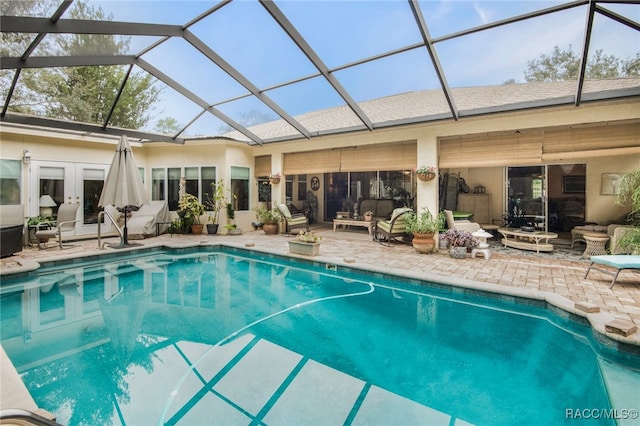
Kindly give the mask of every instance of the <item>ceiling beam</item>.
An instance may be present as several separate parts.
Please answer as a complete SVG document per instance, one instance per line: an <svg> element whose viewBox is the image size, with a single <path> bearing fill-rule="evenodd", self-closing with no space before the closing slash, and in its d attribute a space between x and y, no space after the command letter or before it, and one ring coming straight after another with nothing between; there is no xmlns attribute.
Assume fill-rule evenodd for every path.
<svg viewBox="0 0 640 426"><path fill-rule="evenodd" d="M579 0L554 6L528 13L519 15L474 27L432 39L433 44L460 37L514 23L561 11L588 4L590 0Z"/></svg>
<svg viewBox="0 0 640 426"><path fill-rule="evenodd" d="M446 80L445 74L436 52L427 27L426 22L421 12L420 7L417 3L417 0L407 0L415 18L419 30L424 42L425 47L429 55L440 83L451 112L455 120L458 120L458 111L454 101L451 90Z"/></svg>
<svg viewBox="0 0 640 426"><path fill-rule="evenodd" d="M306 128L266 95L248 79L226 61L212 49L188 30L184 30L184 39L224 71L275 112L299 132L307 138L310 138L310 133Z"/></svg>
<svg viewBox="0 0 640 426"><path fill-rule="evenodd" d="M351 96L329 70L329 69L279 8L271 1L259 0L262 5L278 24L288 35L298 47L307 57L342 98L346 103L348 107L352 110L369 130L373 130L373 124L365 113Z"/></svg>
<svg viewBox="0 0 640 426"><path fill-rule="evenodd" d="M583 33L584 37L581 52L581 57L575 97L575 105L579 106L581 102L581 98L588 59L589 48L595 12L595 3L591 1L586 18L585 27Z"/></svg>
<svg viewBox="0 0 640 426"><path fill-rule="evenodd" d="M616 21L621 24L625 25L637 31L640 31L640 23L637 22L620 15L608 9L604 8L597 4L596 4L595 8L597 12L607 17Z"/></svg>
<svg viewBox="0 0 640 426"><path fill-rule="evenodd" d="M46 33L39 33L34 39L29 46L25 51L22 56L23 60L29 57L31 54L44 38L46 35ZM66 0L63 1L50 19L52 23L58 22L60 18L71 4L73 0Z"/></svg>
<svg viewBox="0 0 640 426"><path fill-rule="evenodd" d="M4 57L0 58L0 69L15 69L38 68L61 67L99 66L128 65L135 63L135 57L132 55L109 55L83 56L42 56L30 57L24 60L19 57Z"/></svg>
<svg viewBox="0 0 640 426"><path fill-rule="evenodd" d="M112 21L65 19L61 19L56 22L52 22L50 18L42 18L19 16L12 16L2 15L0 18L0 32L5 33L37 33L115 35L142 36L165 36L182 37L183 28L179 25L154 24Z"/></svg>
<svg viewBox="0 0 640 426"><path fill-rule="evenodd" d="M103 128L107 127L116 108L118 102L123 92L130 75L133 68L133 63L128 68L117 92L115 96L108 114L104 119Z"/></svg>
<svg viewBox="0 0 640 426"><path fill-rule="evenodd" d="M246 136L253 141L259 144L263 144L261 138L222 112L208 104L206 101L195 94L149 63L141 59L137 59L137 65L176 91L212 114Z"/></svg>

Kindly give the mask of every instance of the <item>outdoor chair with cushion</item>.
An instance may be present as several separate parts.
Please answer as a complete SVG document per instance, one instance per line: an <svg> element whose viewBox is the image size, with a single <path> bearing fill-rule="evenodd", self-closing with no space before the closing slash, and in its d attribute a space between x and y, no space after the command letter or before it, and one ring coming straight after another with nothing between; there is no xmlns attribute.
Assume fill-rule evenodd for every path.
<svg viewBox="0 0 640 426"><path fill-rule="evenodd" d="M392 240L397 240L399 238L403 238L407 235L404 220L404 215L413 210L410 208L397 208L392 211L391 219L386 221L380 221L376 223L373 234L373 239L380 242L386 241L388 246L390 246Z"/></svg>
<svg viewBox="0 0 640 426"><path fill-rule="evenodd" d="M278 208L282 214L285 220L286 227L285 232L290 233L292 229L299 228L304 228L309 232L309 226L307 217L302 214L296 214L292 215L288 207L284 204L279 204Z"/></svg>
<svg viewBox="0 0 640 426"><path fill-rule="evenodd" d="M455 229L463 231L471 232L472 233L479 230L481 227L478 223L472 222L468 220L455 220L453 214L452 210L444 210L448 229Z"/></svg>
<svg viewBox="0 0 640 426"><path fill-rule="evenodd" d="M46 244L50 238L57 238L60 249L63 249L63 244L64 232L74 231L77 223L80 219L76 219L77 211L80 205L77 203L73 204L61 204L58 210L56 225L56 227L52 229L40 229L35 232L35 236L38 241L38 248L43 249L42 244Z"/></svg>
<svg viewBox="0 0 640 426"><path fill-rule="evenodd" d="M591 256L591 262L584 278L586 279L589 273L592 269L613 276L613 279L609 288L612 288L615 284L619 274L623 270L627 269L629 270L640 271L640 256L636 255L598 255L596 256ZM593 264L603 265L611 269L607 269L596 266Z"/></svg>

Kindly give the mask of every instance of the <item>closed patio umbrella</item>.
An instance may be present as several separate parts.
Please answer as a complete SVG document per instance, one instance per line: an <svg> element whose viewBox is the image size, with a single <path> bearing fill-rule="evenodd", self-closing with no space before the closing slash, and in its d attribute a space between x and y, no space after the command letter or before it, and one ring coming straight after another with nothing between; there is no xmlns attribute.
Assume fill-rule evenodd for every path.
<svg viewBox="0 0 640 426"><path fill-rule="evenodd" d="M124 223L122 247L129 245L127 239L127 214L134 211L144 204L150 204L149 198L144 186L127 137L124 134L120 139L100 197L99 204L102 207L110 205L114 206L120 211L124 213Z"/></svg>

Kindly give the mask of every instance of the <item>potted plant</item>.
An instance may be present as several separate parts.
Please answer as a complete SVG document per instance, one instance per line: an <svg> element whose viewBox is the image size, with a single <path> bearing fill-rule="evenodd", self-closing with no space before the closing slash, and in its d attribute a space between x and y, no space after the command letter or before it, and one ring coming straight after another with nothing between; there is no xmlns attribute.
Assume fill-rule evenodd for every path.
<svg viewBox="0 0 640 426"><path fill-rule="evenodd" d="M265 234L270 235L274 235L278 233L279 223L282 218L282 214L280 212L278 208L274 207L271 210L261 206L257 208L256 216L259 222L262 223L262 227Z"/></svg>
<svg viewBox="0 0 640 426"><path fill-rule="evenodd" d="M294 240L289 240L289 249L290 253L314 256L319 254L320 242L323 238L321 236L313 232L309 231L300 231Z"/></svg>
<svg viewBox="0 0 640 426"><path fill-rule="evenodd" d="M169 224L168 231L171 234L177 234L184 233L187 228L182 217L178 217Z"/></svg>
<svg viewBox="0 0 640 426"><path fill-rule="evenodd" d="M229 235L238 235L242 234L242 229L237 227L235 223L235 210L234 206L232 202L228 202L226 205L226 210L227 216L229 223L225 225L225 230L226 228ZM233 197L235 200L235 195Z"/></svg>
<svg viewBox="0 0 640 426"><path fill-rule="evenodd" d="M190 225L191 231L195 234L201 234L204 226L200 221L200 217L206 212L206 208L196 196L188 193L181 197L178 204L179 206L179 210L185 214L182 217L183 222Z"/></svg>
<svg viewBox="0 0 640 426"><path fill-rule="evenodd" d="M428 181L433 180L436 176L437 171L437 167L435 166L421 166L414 169L415 173L419 180L424 181Z"/></svg>
<svg viewBox="0 0 640 426"><path fill-rule="evenodd" d="M627 217L627 221L630 226L628 230L626 228L624 233L617 242L618 247L627 252L634 254L640 254L640 168L624 175L621 179L619 184L616 202L619 205L631 205L631 211Z"/></svg>
<svg viewBox="0 0 640 426"><path fill-rule="evenodd" d="M205 205L210 213L208 214L207 233L213 235L217 233L219 225L219 216L222 209L225 208L226 200L224 193L224 182L220 179L219 181L211 183L211 188L212 190L211 195L205 192Z"/></svg>
<svg viewBox="0 0 640 426"><path fill-rule="evenodd" d="M470 232L456 229L448 229L441 238L448 242L449 250L451 257L460 259L466 257L468 249L476 247L478 243Z"/></svg>
<svg viewBox="0 0 640 426"><path fill-rule="evenodd" d="M428 253L432 252L436 245L434 237L435 233L442 228L444 221L444 215L440 212L436 217L426 208L419 214L412 211L404 214L405 231L413 236L412 243L418 253Z"/></svg>
<svg viewBox="0 0 640 426"><path fill-rule="evenodd" d="M274 174L272 174L269 176L269 180L271 184L279 184L282 177L282 175L278 172Z"/></svg>
<svg viewBox="0 0 640 426"><path fill-rule="evenodd" d="M373 217L373 212L371 210L367 210L369 211L364 212L364 220L369 222L372 221Z"/></svg>

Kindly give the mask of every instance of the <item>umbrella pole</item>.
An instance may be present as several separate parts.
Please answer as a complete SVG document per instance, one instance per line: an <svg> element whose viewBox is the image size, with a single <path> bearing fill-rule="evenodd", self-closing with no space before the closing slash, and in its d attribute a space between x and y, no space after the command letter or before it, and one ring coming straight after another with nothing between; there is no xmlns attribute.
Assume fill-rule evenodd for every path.
<svg viewBox="0 0 640 426"><path fill-rule="evenodd" d="M125 206L124 209L124 221L123 236L123 240L122 245L124 246L128 244L128 237L127 222L128 210L128 206Z"/></svg>

